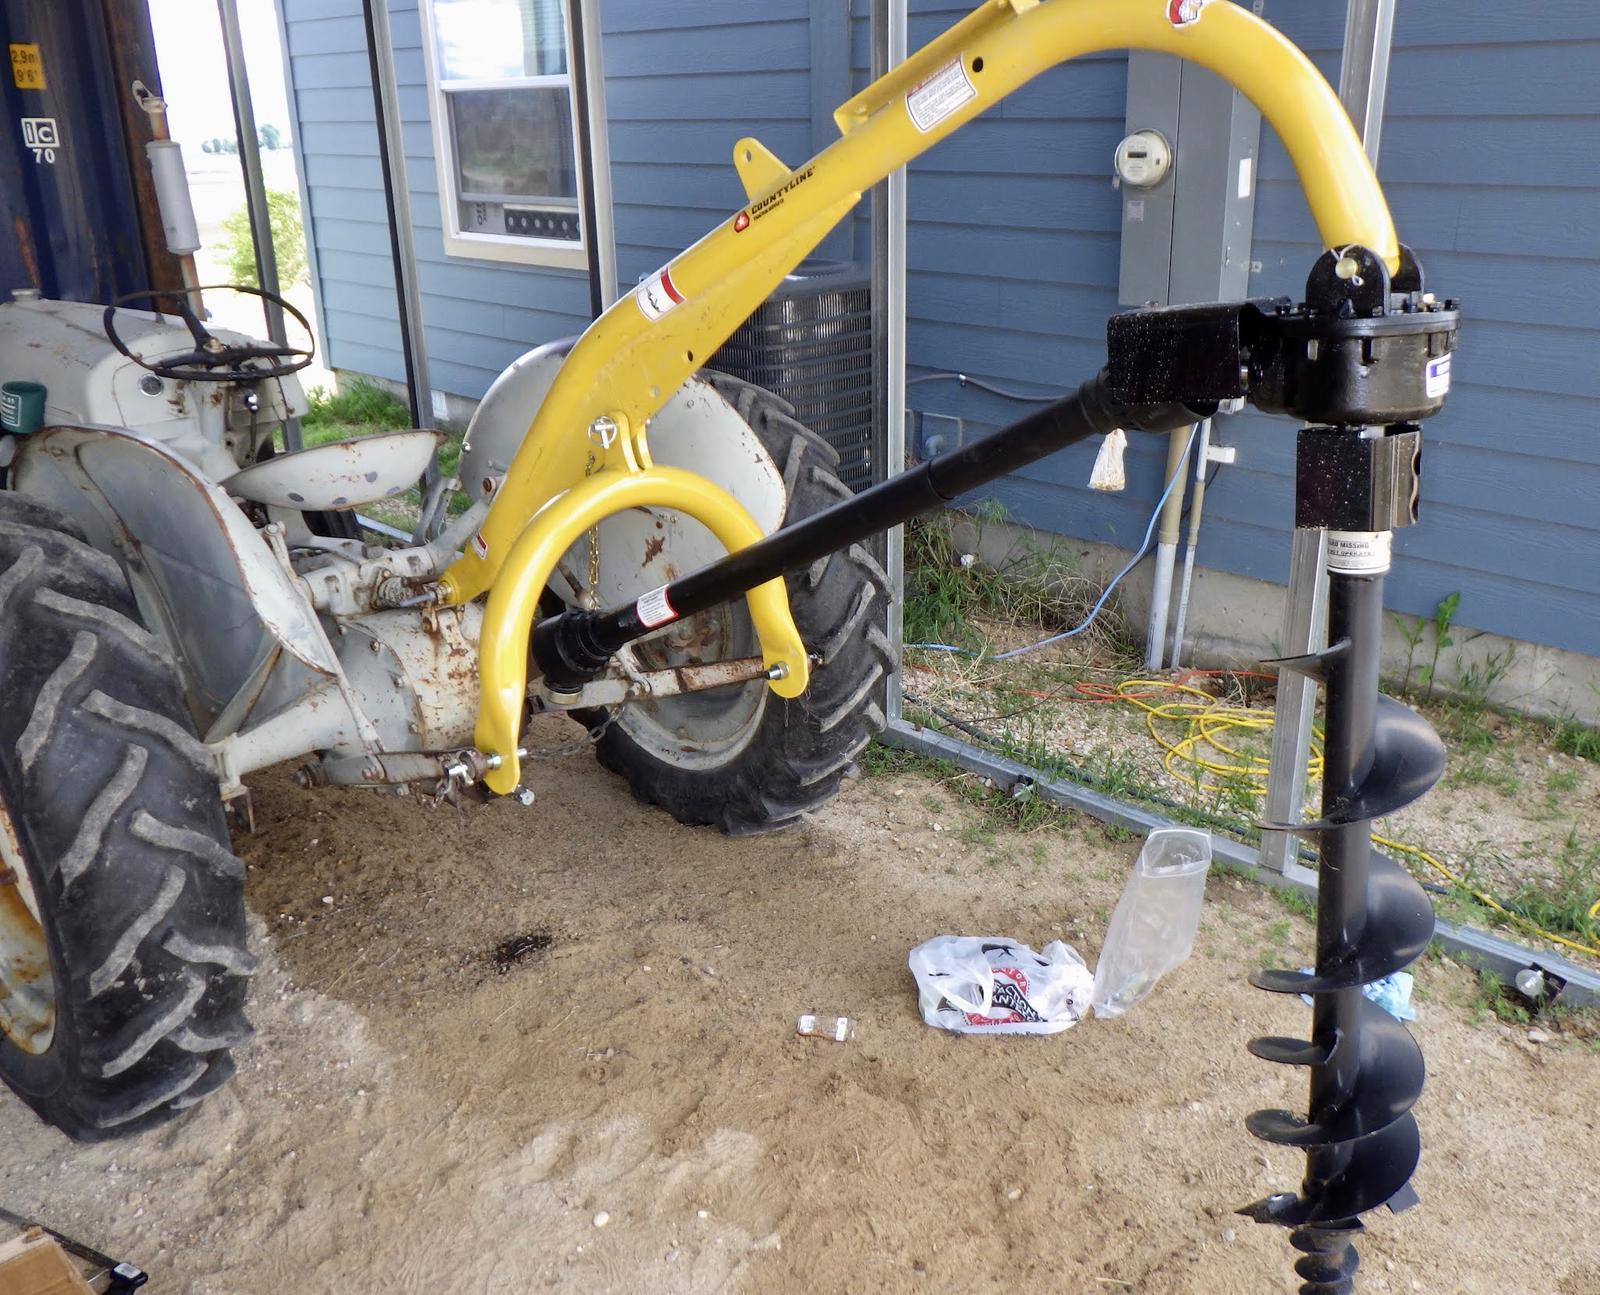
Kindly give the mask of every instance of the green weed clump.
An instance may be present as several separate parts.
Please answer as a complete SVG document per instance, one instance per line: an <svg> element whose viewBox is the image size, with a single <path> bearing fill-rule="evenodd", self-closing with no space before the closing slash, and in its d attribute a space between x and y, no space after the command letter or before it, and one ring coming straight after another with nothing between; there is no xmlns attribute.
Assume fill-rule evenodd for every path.
<svg viewBox="0 0 1600 1295"><path fill-rule="evenodd" d="M1575 824L1567 835L1552 877L1530 880L1519 887L1507 904L1514 912L1547 930L1591 941L1600 940L1600 922L1590 915L1600 893L1600 843L1586 838Z"/></svg>
<svg viewBox="0 0 1600 1295"><path fill-rule="evenodd" d="M316 388L308 393L309 409L301 422L308 444L384 431L401 430L410 426L409 406L389 388L367 377L343 378L335 390Z"/></svg>
<svg viewBox="0 0 1600 1295"><path fill-rule="evenodd" d="M1554 741L1558 750L1575 757L1592 761L1600 761L1600 729L1584 725L1575 720L1569 719L1560 724L1554 733Z"/></svg>
<svg viewBox="0 0 1600 1295"><path fill-rule="evenodd" d="M955 540L948 515L932 515L908 522L905 532L906 599L904 606L904 634L906 643L945 643L978 652L992 645L984 638L984 627L1017 629L1041 638L1079 624L1089 615L1103 588L1079 569L1078 561L1059 544L1017 543L998 566L991 566L962 551ZM1139 656L1125 621L1113 605L1105 607L1084 637L1114 660L1135 665ZM1004 508L992 503L979 509L972 517L980 542L986 526L1005 520Z"/></svg>

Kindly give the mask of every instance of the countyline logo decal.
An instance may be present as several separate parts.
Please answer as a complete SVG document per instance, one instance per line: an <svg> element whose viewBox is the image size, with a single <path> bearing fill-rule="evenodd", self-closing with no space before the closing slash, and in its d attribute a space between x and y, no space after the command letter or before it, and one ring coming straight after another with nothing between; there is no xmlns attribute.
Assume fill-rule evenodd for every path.
<svg viewBox="0 0 1600 1295"><path fill-rule="evenodd" d="M1168 0L1167 18L1173 27L1177 28L1194 23L1200 18L1203 9L1210 0Z"/></svg>
<svg viewBox="0 0 1600 1295"><path fill-rule="evenodd" d="M811 178L815 170L814 164L795 174L782 186L774 192L752 204L747 211L741 213L734 219L734 232L743 232L753 221L757 221L781 206L791 192Z"/></svg>

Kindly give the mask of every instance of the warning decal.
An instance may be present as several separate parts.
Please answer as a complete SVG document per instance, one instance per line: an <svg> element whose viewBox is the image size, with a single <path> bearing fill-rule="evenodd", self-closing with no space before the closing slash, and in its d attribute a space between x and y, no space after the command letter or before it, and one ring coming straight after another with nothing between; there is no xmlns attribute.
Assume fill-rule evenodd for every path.
<svg viewBox="0 0 1600 1295"><path fill-rule="evenodd" d="M40 47L38 43L11 43L9 47L12 72L16 89L45 90L47 86Z"/></svg>
<svg viewBox="0 0 1600 1295"><path fill-rule="evenodd" d="M906 109L913 124L920 132L927 133L967 103L977 96L977 90L967 75L962 57L957 57L906 94Z"/></svg>
<svg viewBox="0 0 1600 1295"><path fill-rule="evenodd" d="M489 547L481 532L477 532L472 536L471 546L477 557L481 560L486 560L489 552Z"/></svg>
<svg viewBox="0 0 1600 1295"><path fill-rule="evenodd" d="M669 266L664 268L640 282L633 295L639 308L646 318L652 321L658 320L683 302L684 297L673 282Z"/></svg>
<svg viewBox="0 0 1600 1295"><path fill-rule="evenodd" d="M637 601L635 609L640 621L645 627L653 629L676 620L678 615L669 602L666 585L642 595Z"/></svg>
<svg viewBox="0 0 1600 1295"><path fill-rule="evenodd" d="M1451 370L1451 355L1447 354L1439 358L1429 361L1425 369L1425 395L1430 399L1441 397L1447 394L1450 388Z"/></svg>
<svg viewBox="0 0 1600 1295"><path fill-rule="evenodd" d="M1343 532L1330 530L1327 534L1327 551L1326 566L1329 571L1347 574L1381 574L1388 571L1391 564L1392 532Z"/></svg>

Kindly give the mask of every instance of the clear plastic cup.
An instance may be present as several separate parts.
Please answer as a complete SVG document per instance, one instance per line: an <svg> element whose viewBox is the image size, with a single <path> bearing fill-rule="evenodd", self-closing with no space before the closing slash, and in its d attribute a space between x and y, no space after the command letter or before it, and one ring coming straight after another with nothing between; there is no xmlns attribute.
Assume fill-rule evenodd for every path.
<svg viewBox="0 0 1600 1295"><path fill-rule="evenodd" d="M1212 854L1210 835L1187 827L1154 830L1147 838L1109 924L1095 974L1093 1007L1097 1017L1118 1017L1150 992L1159 978L1186 960L1192 949L1203 901L1205 880Z"/></svg>

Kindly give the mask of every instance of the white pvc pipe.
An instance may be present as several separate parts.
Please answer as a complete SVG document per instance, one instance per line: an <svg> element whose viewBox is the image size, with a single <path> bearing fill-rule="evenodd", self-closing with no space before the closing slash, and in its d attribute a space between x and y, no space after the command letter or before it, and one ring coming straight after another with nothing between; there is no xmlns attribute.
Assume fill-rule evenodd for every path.
<svg viewBox="0 0 1600 1295"><path fill-rule="evenodd" d="M1177 544L1159 543L1156 550L1147 638L1146 670L1159 670L1163 667L1166 627L1168 618L1173 574L1175 567Z"/></svg>
<svg viewBox="0 0 1600 1295"><path fill-rule="evenodd" d="M1206 419L1200 424L1195 469L1194 491L1191 501L1181 584L1171 643L1170 664L1176 670L1181 664L1183 638L1191 589L1204 501L1209 445L1212 429L1212 419Z"/></svg>

